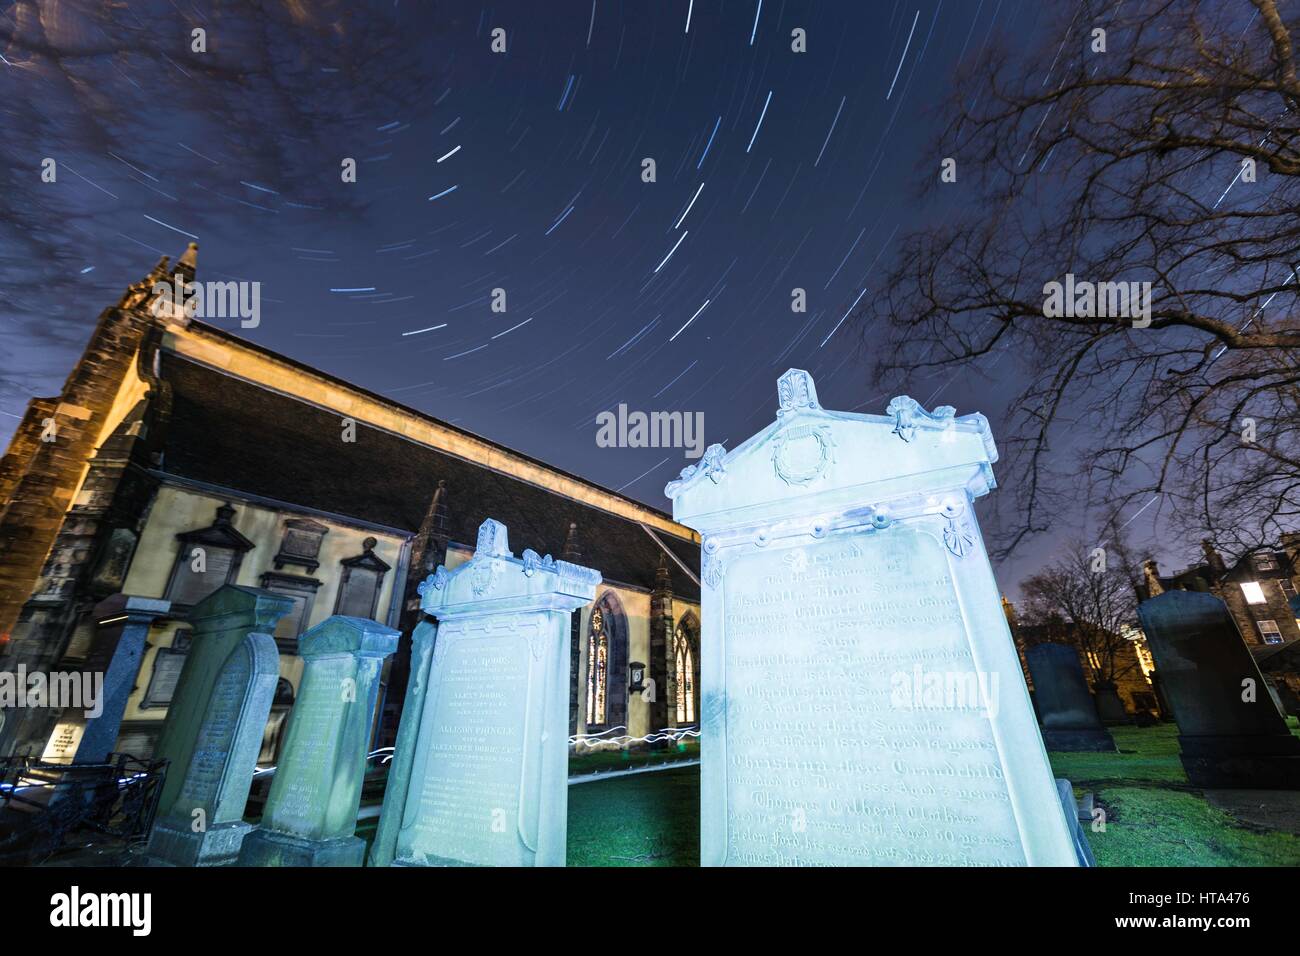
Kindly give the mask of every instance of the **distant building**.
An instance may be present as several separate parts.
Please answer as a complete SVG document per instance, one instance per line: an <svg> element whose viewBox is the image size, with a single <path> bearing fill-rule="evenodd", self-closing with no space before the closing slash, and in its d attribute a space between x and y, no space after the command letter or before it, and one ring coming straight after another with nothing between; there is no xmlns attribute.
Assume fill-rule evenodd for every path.
<svg viewBox="0 0 1300 956"><path fill-rule="evenodd" d="M697 723L699 710L699 536L656 509L188 317L183 310L155 308L155 285L195 276L196 246L171 267L166 259L102 313L85 352L58 396L33 399L0 465L0 671L74 671L85 661L97 634L92 608L117 593L171 601L170 615L153 623L116 749L147 757L161 727L191 635L184 615L195 603L225 583L262 588L291 598L294 610L276 628L281 680L262 756L270 761L303 670L296 643L299 633L334 613L373 618L403 631L403 647L386 669L379 742L392 743L408 670L410 632L421 616L415 588L439 563L453 569L472 554L478 525L489 516L506 524L514 552L529 548L595 568L605 576L595 603L574 613L571 640L571 729L576 736L642 737L662 728ZM14 708L0 715L0 756L21 753L67 759L66 747L51 737L57 714Z"/></svg>
<svg viewBox="0 0 1300 956"><path fill-rule="evenodd" d="M1210 540L1201 542L1205 561L1171 576L1161 576L1156 560L1145 560L1139 595L1143 600L1171 590L1199 591L1213 594L1223 600L1266 678L1272 681L1289 711L1300 712L1300 623L1291 602L1297 595L1300 584L1300 531L1281 535L1282 550L1267 550L1244 556L1229 568Z"/></svg>

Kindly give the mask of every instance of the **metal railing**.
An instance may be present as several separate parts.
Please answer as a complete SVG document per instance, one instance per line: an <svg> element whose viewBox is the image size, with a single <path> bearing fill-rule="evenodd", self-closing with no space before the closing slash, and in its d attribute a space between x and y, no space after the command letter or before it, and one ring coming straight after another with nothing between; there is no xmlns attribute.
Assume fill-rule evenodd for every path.
<svg viewBox="0 0 1300 956"><path fill-rule="evenodd" d="M0 865L30 865L40 863L65 847L70 836L92 834L131 845L146 841L156 815L168 761L144 761L125 754L110 754L107 762L90 764L52 764L27 756L0 758Z"/></svg>

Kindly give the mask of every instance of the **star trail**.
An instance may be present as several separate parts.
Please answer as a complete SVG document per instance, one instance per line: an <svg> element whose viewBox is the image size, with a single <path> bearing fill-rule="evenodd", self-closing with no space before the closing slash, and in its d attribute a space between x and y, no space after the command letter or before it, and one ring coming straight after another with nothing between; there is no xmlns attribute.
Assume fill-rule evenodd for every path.
<svg viewBox="0 0 1300 956"><path fill-rule="evenodd" d="M124 10L66 6L38 21L20 4L0 5L0 95L10 187L20 171L31 180L7 199L12 227L3 238L0 341L9 365L0 386L0 438L6 439L29 395L54 392L100 312L163 254L177 256L191 237L199 242L199 279L261 281L263 321L234 333L663 508L662 487L686 462L642 449L596 448L594 416L617 405L703 412L707 441L751 433L772 417L775 378L790 365L811 370L826 405L879 413L897 390L996 416L988 387L923 378L899 387L866 381L861 355L872 334L847 319L870 292L871 269L919 214L909 197L939 162L925 151L934 128L926 114L950 94L950 72L1000 28L1032 26L1038 4L916 3L704 2L400 3L270 7L277 40L251 14L209 4L132 3ZM44 185L35 173L48 153L68 176ZM32 293L57 279L63 290L51 309ZM206 30L207 53L190 51L192 29ZM793 289L806 290L805 310L792 310Z"/></svg>

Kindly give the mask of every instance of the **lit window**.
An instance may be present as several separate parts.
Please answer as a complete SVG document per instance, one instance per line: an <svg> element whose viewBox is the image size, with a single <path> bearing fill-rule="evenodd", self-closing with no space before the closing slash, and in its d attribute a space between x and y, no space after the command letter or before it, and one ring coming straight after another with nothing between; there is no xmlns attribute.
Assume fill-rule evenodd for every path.
<svg viewBox="0 0 1300 956"><path fill-rule="evenodd" d="M602 724L606 721L607 703L608 640L604 624L604 617L600 608L596 606L592 612L589 636L589 646L587 684L587 722L589 726Z"/></svg>
<svg viewBox="0 0 1300 956"><path fill-rule="evenodd" d="M1259 582L1242 582L1241 588L1249 604L1265 604L1266 600Z"/></svg>
<svg viewBox="0 0 1300 956"><path fill-rule="evenodd" d="M682 629L678 627L674 641L674 663L676 691L676 716L678 724L694 723L695 718L694 664L692 651L688 640Z"/></svg>
<svg viewBox="0 0 1300 956"><path fill-rule="evenodd" d="M1257 625L1266 644L1277 644L1282 643L1282 638L1280 630L1275 621L1271 620L1260 620Z"/></svg>

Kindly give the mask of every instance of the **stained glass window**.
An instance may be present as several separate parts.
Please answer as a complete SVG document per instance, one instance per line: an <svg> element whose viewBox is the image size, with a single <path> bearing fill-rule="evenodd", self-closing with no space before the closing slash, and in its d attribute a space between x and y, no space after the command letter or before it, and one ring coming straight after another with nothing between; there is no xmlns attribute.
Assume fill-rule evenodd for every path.
<svg viewBox="0 0 1300 956"><path fill-rule="evenodd" d="M605 628L604 617L600 608L596 607L592 611L589 634L589 643L587 682L587 722L588 726L605 724L607 716L608 656L608 638Z"/></svg>
<svg viewBox="0 0 1300 956"><path fill-rule="evenodd" d="M682 629L678 627L674 641L674 661L676 692L676 717L679 724L695 722L694 686L693 682L694 666L693 656L690 645Z"/></svg>

